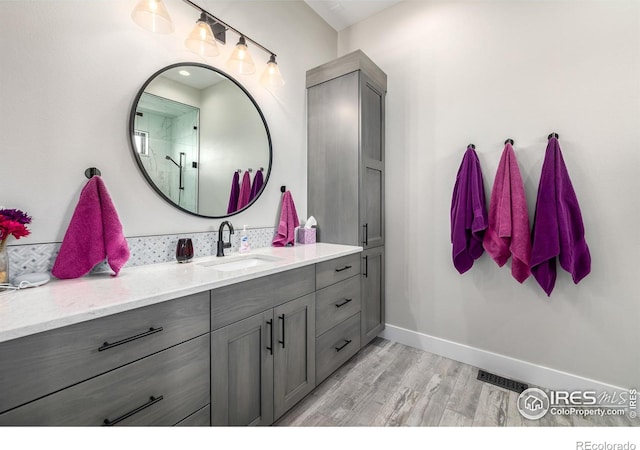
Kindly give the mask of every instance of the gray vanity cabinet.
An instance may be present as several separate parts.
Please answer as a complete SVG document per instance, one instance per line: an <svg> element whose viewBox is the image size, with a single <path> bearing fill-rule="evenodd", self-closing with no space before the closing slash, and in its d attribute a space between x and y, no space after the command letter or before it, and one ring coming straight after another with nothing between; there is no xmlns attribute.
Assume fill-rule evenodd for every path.
<svg viewBox="0 0 640 450"><path fill-rule="evenodd" d="M229 286L212 291L212 322L214 330L211 334L211 359L212 425L269 425L315 388L315 267L311 265Z"/></svg>
<svg viewBox="0 0 640 450"><path fill-rule="evenodd" d="M385 321L384 263L384 247L378 247L366 250L362 254L363 259L362 280L361 326L362 340L368 343L374 338L384 329Z"/></svg>
<svg viewBox="0 0 640 450"><path fill-rule="evenodd" d="M384 140L386 76L363 52L358 50L307 72L308 120L308 211L318 219L318 241L361 246L366 250L378 249L370 255L376 260L368 278L363 277L361 318L362 324L361 346L366 345L384 326L384 267L382 263L384 240L384 208L385 162Z"/></svg>
<svg viewBox="0 0 640 450"><path fill-rule="evenodd" d="M274 319L276 323L274 327L274 420L278 418L315 388L315 294L311 294L286 303L274 309Z"/></svg>
<svg viewBox="0 0 640 450"><path fill-rule="evenodd" d="M0 425L56 425L61 426L98 425L175 425L199 410L208 422L208 406L210 399L209 370L209 319L210 304L209 291L188 296L0 343Z"/></svg>
<svg viewBox="0 0 640 450"><path fill-rule="evenodd" d="M211 383L212 425L224 426L253 425L270 425L273 421L273 358L270 345L272 333L273 310L271 309L215 331L211 334L212 363L211 368Z"/></svg>

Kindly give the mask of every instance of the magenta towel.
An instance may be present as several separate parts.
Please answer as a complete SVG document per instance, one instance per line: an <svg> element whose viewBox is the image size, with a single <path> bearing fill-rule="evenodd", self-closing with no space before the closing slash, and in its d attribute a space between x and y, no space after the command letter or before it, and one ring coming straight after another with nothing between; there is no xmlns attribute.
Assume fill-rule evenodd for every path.
<svg viewBox="0 0 640 450"><path fill-rule="evenodd" d="M100 176L93 176L87 183L82 191L51 273L58 278L65 279L81 277L89 272L99 263L106 259L109 265L116 275L128 260L130 255L129 250L118 215L103 180Z"/></svg>
<svg viewBox="0 0 640 450"><path fill-rule="evenodd" d="M501 268L512 256L512 275L518 282L523 283L530 275L529 263L531 254L531 247L528 212L523 182L514 151L511 143L506 143L496 174L491 195L488 218L488 227L483 238L483 247Z"/></svg>
<svg viewBox="0 0 640 450"><path fill-rule="evenodd" d="M263 175L262 170L258 170L254 176L249 201L250 202L255 198L260 191L263 185Z"/></svg>
<svg viewBox="0 0 640 450"><path fill-rule="evenodd" d="M549 141L546 151L539 184L533 230L533 243L530 263L532 274L549 297L556 282L556 257L558 257L561 267L571 274L576 284L590 273L591 263L590 253L585 239L583 222L577 198L564 162L558 140L554 136Z"/></svg>
<svg viewBox="0 0 640 450"><path fill-rule="evenodd" d="M237 209L239 195L240 191L239 180L239 173L236 171L233 176L231 185L229 201L228 205L227 214L234 213Z"/></svg>
<svg viewBox="0 0 640 450"><path fill-rule="evenodd" d="M238 211L245 207L249 202L251 191L251 183L249 171L245 171L243 177L238 198L237 209Z"/></svg>
<svg viewBox="0 0 640 450"><path fill-rule="evenodd" d="M475 151L470 145L465 153L457 175L452 198L451 213L451 235L453 263L458 272L462 274L471 268L475 259L479 258L483 252L482 244L484 231L487 227L487 219L486 202L480 163Z"/></svg>
<svg viewBox="0 0 640 450"><path fill-rule="evenodd" d="M295 228L299 226L299 221L293 199L290 191L286 191L283 196L280 217L276 235L273 240L272 245L275 247L283 247L289 244L294 246L295 236Z"/></svg>

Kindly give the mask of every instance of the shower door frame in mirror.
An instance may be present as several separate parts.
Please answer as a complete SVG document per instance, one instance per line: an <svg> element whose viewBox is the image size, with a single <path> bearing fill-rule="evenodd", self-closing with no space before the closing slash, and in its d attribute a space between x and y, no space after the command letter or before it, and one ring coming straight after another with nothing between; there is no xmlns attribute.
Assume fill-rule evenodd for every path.
<svg viewBox="0 0 640 450"><path fill-rule="evenodd" d="M186 62L169 65L157 71L145 82L134 99L129 120L129 133L131 148L137 164L145 179L160 197L173 206L184 212L201 217L210 218L222 218L231 216L245 210L255 203L265 189L270 175L273 156L272 143L269 128L263 113L254 98L237 80L220 70L208 65L192 62ZM172 152L160 149L160 144L150 134L145 137L148 155L141 155L136 143L136 137L141 130L136 127L137 120L144 111L138 111L142 99L151 99L156 108L163 100L175 103L175 109L187 111L189 107L196 109L195 119L180 120L193 126L196 131L194 138L183 133L181 138L173 141ZM207 102L218 107L208 114L202 114L196 101L191 102L177 94L172 99L158 94L158 88L148 91L154 81L161 77L167 72L171 73L191 68L200 71L206 69L222 82L226 83L219 99ZM245 172L251 170L249 177L254 179L258 171L262 169L263 185L257 192L252 192L249 203L239 209L229 212L230 197L234 172L240 170L239 178L241 183ZM219 144L226 148L216 150L220 168L225 173L217 175L224 178L211 181L215 176L202 177L200 170L215 167L211 143L216 139L205 139L209 157L201 158L202 145L201 138L204 129L208 137L207 126L210 130L216 126L224 129L225 135L219 139ZM219 186L213 195L217 195L218 204L222 195L225 202L220 212L203 210L201 200L212 193L200 186L208 180ZM255 164L240 155L236 146L242 143L251 143L262 144L264 140L264 145L248 145L252 149L239 149L247 152L253 151L254 147L264 147L264 154L255 158ZM182 193L184 187L193 185L196 208L191 208L179 199L185 199ZM196 142L196 156L188 157L188 147L179 147L186 152L176 151L174 147L186 145L184 139ZM145 165L164 165L164 172L151 173ZM237 100L223 108L215 102L227 99ZM178 194L166 186L170 177L172 185L177 183ZM213 125L210 120L212 115L219 116L221 121L227 121ZM238 156L238 160L230 162L225 152ZM156 128L172 128L163 121L162 125L154 124ZM164 110L155 115L173 117ZM167 80L163 78L162 82L178 84L176 80ZM147 110L149 117L153 116L157 111ZM241 109L246 106L255 108L250 111ZM242 112L249 115L244 117L238 117ZM236 131L235 135L229 135L229 130ZM246 127L253 127L254 132L249 131ZM156 122L164 119L156 117ZM143 133L151 133L147 128ZM191 120L199 120L192 124Z"/></svg>

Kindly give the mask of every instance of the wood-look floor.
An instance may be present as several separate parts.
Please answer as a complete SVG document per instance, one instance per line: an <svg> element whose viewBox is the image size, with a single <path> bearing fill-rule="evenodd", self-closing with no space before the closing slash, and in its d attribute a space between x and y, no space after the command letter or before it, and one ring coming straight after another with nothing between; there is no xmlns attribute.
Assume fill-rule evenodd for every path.
<svg viewBox="0 0 640 450"><path fill-rule="evenodd" d="M377 338L335 372L275 424L279 426L623 426L640 425L640 421L621 416L598 417L556 416L549 414L539 420L534 421L523 418L519 413L516 406L518 394L477 380L477 368L417 349L383 339Z"/></svg>

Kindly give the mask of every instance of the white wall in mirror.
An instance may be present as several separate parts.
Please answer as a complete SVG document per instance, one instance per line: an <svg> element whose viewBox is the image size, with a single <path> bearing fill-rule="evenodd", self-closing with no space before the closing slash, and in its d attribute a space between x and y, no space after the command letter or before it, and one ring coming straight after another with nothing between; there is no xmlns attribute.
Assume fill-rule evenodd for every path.
<svg viewBox="0 0 640 450"><path fill-rule="evenodd" d="M231 182L235 171L240 170L240 180L247 169L252 169L250 176L252 180L258 170L262 167L266 171L269 164L269 154L265 149L268 139L263 123L250 100L231 82L226 81L217 84L203 91L202 102L202 122L211 126L202 127L201 138L201 159L200 198L199 213L204 215L219 216L225 213L229 202Z"/></svg>

